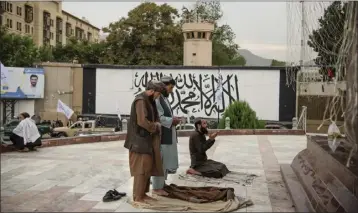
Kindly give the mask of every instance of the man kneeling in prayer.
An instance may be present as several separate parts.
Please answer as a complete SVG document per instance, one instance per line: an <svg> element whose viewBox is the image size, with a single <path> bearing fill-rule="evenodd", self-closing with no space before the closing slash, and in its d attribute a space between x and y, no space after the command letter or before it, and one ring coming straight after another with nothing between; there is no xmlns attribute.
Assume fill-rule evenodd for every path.
<svg viewBox="0 0 358 213"><path fill-rule="evenodd" d="M196 131L190 136L189 143L190 156L191 160L191 165L189 170L187 170L187 174L201 175L201 176L213 178L222 178L230 172L225 165L225 164L211 160L207 159L206 151L215 143L215 139L217 135L217 132L209 134L209 138L207 141L206 136L208 133L207 124L206 120L200 119L195 122Z"/></svg>

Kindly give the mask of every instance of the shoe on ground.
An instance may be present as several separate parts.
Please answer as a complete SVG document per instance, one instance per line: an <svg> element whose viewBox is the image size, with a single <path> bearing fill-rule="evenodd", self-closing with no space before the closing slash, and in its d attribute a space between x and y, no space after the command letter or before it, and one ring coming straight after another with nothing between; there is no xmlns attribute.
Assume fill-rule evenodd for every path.
<svg viewBox="0 0 358 213"><path fill-rule="evenodd" d="M118 191L114 192L113 190L109 190L105 195L102 200L104 201L102 202L107 202L116 201L122 198L123 197L121 193L117 192Z"/></svg>

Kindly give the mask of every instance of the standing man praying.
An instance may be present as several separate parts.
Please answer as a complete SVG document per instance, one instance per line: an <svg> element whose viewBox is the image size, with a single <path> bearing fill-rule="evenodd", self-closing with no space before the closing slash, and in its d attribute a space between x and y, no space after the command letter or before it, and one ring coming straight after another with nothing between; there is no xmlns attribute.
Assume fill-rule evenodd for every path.
<svg viewBox="0 0 358 213"><path fill-rule="evenodd" d="M153 80L148 83L145 91L136 96L131 107L130 119L128 123L127 134L124 146L129 150L129 163L131 176L134 176L133 191L133 201L145 203L146 200L154 200L154 199L145 194L149 192L150 178L152 176L163 176L163 171L160 150L160 136L161 126L159 122L158 112L157 111L155 101L161 94L165 86L162 82Z"/></svg>
<svg viewBox="0 0 358 213"><path fill-rule="evenodd" d="M168 99L169 94L173 92L173 89L175 85L175 80L171 77L167 76L163 76L160 81L165 84L165 90L163 90L162 95L156 100L156 104L160 120L161 126L161 154L164 172L164 176L153 176L152 181L153 193L158 195L166 196L169 194L163 190L168 173L175 173L178 168L178 161L177 138L176 125L180 123L180 119L173 116L173 112Z"/></svg>

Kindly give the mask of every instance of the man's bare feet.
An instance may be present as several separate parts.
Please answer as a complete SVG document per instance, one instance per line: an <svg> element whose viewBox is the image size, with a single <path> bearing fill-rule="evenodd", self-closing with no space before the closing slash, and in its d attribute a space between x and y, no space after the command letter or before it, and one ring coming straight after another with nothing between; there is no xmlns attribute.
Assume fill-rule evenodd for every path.
<svg viewBox="0 0 358 213"><path fill-rule="evenodd" d="M146 202L144 197L142 198L138 198L134 199L134 202L143 203L147 204L147 202Z"/></svg>
<svg viewBox="0 0 358 213"><path fill-rule="evenodd" d="M187 174L196 175L201 175L201 173L191 168L189 168L186 172Z"/></svg>
<svg viewBox="0 0 358 213"><path fill-rule="evenodd" d="M142 199L152 201L156 201L158 200L147 195L144 195L144 198Z"/></svg>
<svg viewBox="0 0 358 213"><path fill-rule="evenodd" d="M153 193L160 196L167 196L170 194L168 193L162 189L153 189L152 192Z"/></svg>
<svg viewBox="0 0 358 213"><path fill-rule="evenodd" d="M144 203L148 204L149 203L145 200L151 200L147 198L149 197L145 194L145 195L138 197L139 196L134 196L133 199L134 202Z"/></svg>

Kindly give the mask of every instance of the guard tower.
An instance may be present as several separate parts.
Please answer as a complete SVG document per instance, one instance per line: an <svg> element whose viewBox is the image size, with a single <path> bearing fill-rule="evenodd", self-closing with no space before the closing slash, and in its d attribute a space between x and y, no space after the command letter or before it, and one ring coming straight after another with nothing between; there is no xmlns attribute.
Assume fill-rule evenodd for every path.
<svg viewBox="0 0 358 213"><path fill-rule="evenodd" d="M184 49L183 58L184 66L212 66L212 34L214 30L214 24L208 21L198 19L194 20L188 20L182 25L182 29L184 37Z"/></svg>

